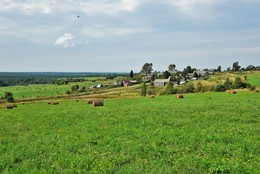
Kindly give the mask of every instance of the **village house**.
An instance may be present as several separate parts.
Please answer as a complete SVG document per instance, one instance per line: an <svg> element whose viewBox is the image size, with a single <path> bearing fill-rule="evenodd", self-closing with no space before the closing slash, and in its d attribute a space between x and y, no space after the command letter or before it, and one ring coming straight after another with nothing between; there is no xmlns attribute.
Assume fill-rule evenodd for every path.
<svg viewBox="0 0 260 174"><path fill-rule="evenodd" d="M186 76L187 79L192 79L194 76L194 72L192 73L188 73Z"/></svg>
<svg viewBox="0 0 260 174"><path fill-rule="evenodd" d="M199 77L203 77L207 75L208 74L207 71L200 70L196 70L196 74L197 73Z"/></svg>
<svg viewBox="0 0 260 174"><path fill-rule="evenodd" d="M156 79L154 82L154 86L166 86L170 81L170 77L167 79Z"/></svg>

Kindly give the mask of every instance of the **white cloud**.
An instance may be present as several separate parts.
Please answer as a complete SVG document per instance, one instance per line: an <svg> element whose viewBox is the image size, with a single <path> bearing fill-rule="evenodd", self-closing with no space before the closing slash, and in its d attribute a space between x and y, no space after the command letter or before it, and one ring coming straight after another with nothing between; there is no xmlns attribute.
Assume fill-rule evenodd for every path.
<svg viewBox="0 0 260 174"><path fill-rule="evenodd" d="M70 47L74 47L75 45L75 40L74 36L70 33L65 33L57 39L55 43L56 46Z"/></svg>

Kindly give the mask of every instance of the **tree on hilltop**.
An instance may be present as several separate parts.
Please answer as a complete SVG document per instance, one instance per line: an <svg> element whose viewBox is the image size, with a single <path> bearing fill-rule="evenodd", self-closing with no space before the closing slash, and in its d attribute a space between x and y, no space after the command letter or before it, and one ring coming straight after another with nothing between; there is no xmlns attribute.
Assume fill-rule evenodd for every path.
<svg viewBox="0 0 260 174"><path fill-rule="evenodd" d="M232 71L236 71L240 70L241 66L240 67L238 61L237 61L235 62L234 62L232 67Z"/></svg>
<svg viewBox="0 0 260 174"><path fill-rule="evenodd" d="M176 65L174 64L170 64L168 67L169 72L170 71L173 71L176 67Z"/></svg>
<svg viewBox="0 0 260 174"><path fill-rule="evenodd" d="M150 75L152 73L153 69L152 68L153 64L151 63L145 63L142 68L141 73L145 75L146 76Z"/></svg>

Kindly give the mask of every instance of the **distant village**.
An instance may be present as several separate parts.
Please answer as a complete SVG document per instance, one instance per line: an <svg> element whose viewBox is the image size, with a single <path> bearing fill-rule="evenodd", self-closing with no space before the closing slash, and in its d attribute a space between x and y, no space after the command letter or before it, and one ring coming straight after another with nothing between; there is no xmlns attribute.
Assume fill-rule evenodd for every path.
<svg viewBox="0 0 260 174"><path fill-rule="evenodd" d="M207 80L208 76L213 74L217 72L222 72L221 67L222 66L219 66L215 69L207 69L207 68L200 70L202 69L191 68L191 66L187 66L183 71L178 71L176 68L175 64L170 64L168 68L168 69L163 72L157 71L153 71L152 64L153 63L145 63L142 68L142 70L138 73L134 74L132 70L127 78L127 79L122 78L122 79L117 81L112 85L117 86L129 86L145 82L153 82L155 87L162 87L167 86L167 84L171 82L174 86L186 84L189 81L195 81L199 79L202 79ZM224 71L233 71L231 72L240 71L250 71L254 70L256 71L260 70L260 66L257 66L249 65L245 68L241 68L241 67L238 62L234 62L232 68L231 67ZM101 88L105 86L104 84L97 84L99 85L94 85L89 88Z"/></svg>

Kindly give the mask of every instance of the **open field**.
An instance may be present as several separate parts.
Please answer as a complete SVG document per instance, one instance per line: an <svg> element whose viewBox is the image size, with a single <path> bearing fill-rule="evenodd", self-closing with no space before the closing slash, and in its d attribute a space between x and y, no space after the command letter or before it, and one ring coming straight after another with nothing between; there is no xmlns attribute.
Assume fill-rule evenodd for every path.
<svg viewBox="0 0 260 174"><path fill-rule="evenodd" d="M260 129L260 94L251 92L240 92L235 95L224 93L185 94L184 99L177 99L173 96L161 96L154 99L148 98L115 99L105 100L105 107L94 108L83 100L77 102L73 100L62 100L59 105L47 105L47 103L18 105L18 107L11 110L0 108L0 173L258 173L260 169L260 139L259 135Z"/></svg>
<svg viewBox="0 0 260 174"><path fill-rule="evenodd" d="M90 80L91 79L95 81L77 82L72 82L67 85L44 84L31 85L27 86L14 86L4 87L0 87L0 97L2 97L3 96L5 92L7 92L11 91L16 99L23 98L30 98L41 97L54 96L58 96L62 95L66 96L66 92L67 90L71 90L71 87L74 85L78 85L81 87L80 88L84 86L89 90L88 88L92 85L96 85L97 84L106 82L107 83L113 83L110 81L105 80L101 77L89 77L88 80Z"/></svg>

